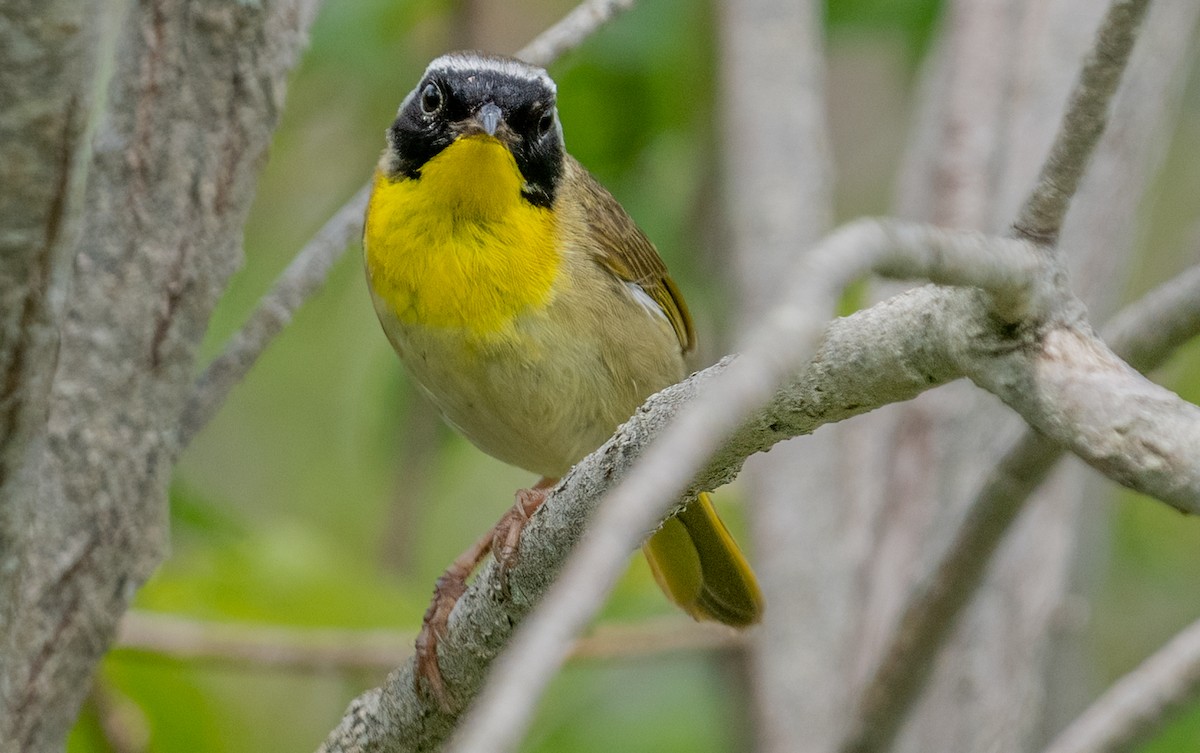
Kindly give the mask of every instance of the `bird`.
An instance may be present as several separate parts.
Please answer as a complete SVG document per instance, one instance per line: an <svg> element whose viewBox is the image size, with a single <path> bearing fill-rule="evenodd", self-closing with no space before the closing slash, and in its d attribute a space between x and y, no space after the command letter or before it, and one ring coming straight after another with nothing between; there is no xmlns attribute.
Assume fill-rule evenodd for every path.
<svg viewBox="0 0 1200 753"><path fill-rule="evenodd" d="M462 50L434 58L400 106L375 171L364 224L363 253L370 296L384 332L410 376L452 426L486 454L541 476L531 488L518 491L512 509L449 567L438 582L416 643L415 681L449 709L450 702L437 660L437 646L469 575L490 551L506 573L519 557L520 531L559 479L612 435L650 395L683 379L697 338L685 300L652 243L608 191L566 150L557 107L557 86L545 70L511 57ZM744 628L759 621L765 605L756 575L704 492L700 494L649 538L643 548L656 581L668 597L692 617Z"/></svg>

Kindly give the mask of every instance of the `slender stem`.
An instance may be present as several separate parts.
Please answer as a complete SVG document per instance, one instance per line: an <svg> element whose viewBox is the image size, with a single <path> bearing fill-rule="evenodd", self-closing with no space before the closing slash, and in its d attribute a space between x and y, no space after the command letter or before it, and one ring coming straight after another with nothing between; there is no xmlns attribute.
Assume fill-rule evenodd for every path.
<svg viewBox="0 0 1200 753"><path fill-rule="evenodd" d="M391 630L358 630L301 628L210 622L185 617L132 610L122 618L113 657L218 666L257 671L276 670L292 672L359 671L386 673L412 656L415 633ZM684 651L708 651L742 647L742 634L710 623L695 623L673 616L630 624L603 624L575 642L571 650L571 659L594 660L617 660Z"/></svg>
<svg viewBox="0 0 1200 753"><path fill-rule="evenodd" d="M1012 229L1017 235L1050 246L1055 246L1065 216L1094 150L1107 124L1110 103L1124 71L1150 0L1115 0L1110 6L1098 32L1096 42L1084 64L1049 155L1042 168L1035 187L1020 210Z"/></svg>
<svg viewBox="0 0 1200 753"><path fill-rule="evenodd" d="M1188 626L1134 670L1120 679L1069 726L1045 749L1045 753L1130 753L1138 749L1152 737L1172 715L1200 696L1200 620Z"/></svg>
<svg viewBox="0 0 1200 753"><path fill-rule="evenodd" d="M981 581L988 563L1032 492L1045 480L1066 450L1035 431L1027 430L997 464L970 505L957 533L931 574L914 588L889 644L862 692L842 751L882 750L932 670L933 657ZM1114 351L1140 372L1148 372L1158 367L1180 346L1200 333L1200 264L1146 294L1117 315L1104 332Z"/></svg>
<svg viewBox="0 0 1200 753"><path fill-rule="evenodd" d="M370 190L364 187L336 212L294 258L276 280L242 327L231 339L221 354L210 363L197 381L192 395L186 404L179 428L180 448L186 447L199 431L212 419L231 391L245 376L273 339L289 324L298 308L322 287L331 268L350 244L362 235L362 220Z"/></svg>

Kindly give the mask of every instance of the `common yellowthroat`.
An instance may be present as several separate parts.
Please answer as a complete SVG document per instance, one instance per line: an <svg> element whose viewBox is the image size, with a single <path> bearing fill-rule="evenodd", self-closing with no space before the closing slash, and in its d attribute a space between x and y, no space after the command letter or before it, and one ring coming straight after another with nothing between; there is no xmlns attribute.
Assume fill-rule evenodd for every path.
<svg viewBox="0 0 1200 753"><path fill-rule="evenodd" d="M610 436L648 396L686 376L684 357L695 345L693 325L682 296L655 249L614 198L565 150L556 104L556 86L544 70L511 58L459 51L435 59L401 105L376 172L365 221L364 256L371 295L382 327L405 366L448 421L484 452L544 477L533 489L519 492L515 510L452 565L440 581L418 642L418 672L445 703L435 645L470 570L493 548L503 563L512 558L520 528L554 482ZM657 581L669 598L693 617L743 627L759 620L764 604L754 573L704 493L648 540L644 550Z"/></svg>

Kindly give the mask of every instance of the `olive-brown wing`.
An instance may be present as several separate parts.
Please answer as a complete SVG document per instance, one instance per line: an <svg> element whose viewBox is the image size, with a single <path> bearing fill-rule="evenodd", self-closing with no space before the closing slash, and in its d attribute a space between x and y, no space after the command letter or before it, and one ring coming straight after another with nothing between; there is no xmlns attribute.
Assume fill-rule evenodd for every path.
<svg viewBox="0 0 1200 753"><path fill-rule="evenodd" d="M692 320L683 297L653 245L616 200L581 166L572 159L576 179L575 184L584 212L590 236L596 243L597 261L619 279L636 284L644 290L661 309L674 329L683 353L688 353L695 348L695 334Z"/></svg>

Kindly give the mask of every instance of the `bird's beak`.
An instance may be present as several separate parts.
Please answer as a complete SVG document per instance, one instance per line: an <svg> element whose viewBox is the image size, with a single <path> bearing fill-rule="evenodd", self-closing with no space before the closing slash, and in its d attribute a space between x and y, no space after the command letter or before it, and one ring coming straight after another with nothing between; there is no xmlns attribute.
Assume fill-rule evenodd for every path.
<svg viewBox="0 0 1200 753"><path fill-rule="evenodd" d="M472 136L485 135L496 139L507 145L514 144L516 136L509 126L505 123L503 110L494 103L489 102L479 107L473 114L466 118L453 124L452 129L456 136Z"/></svg>
<svg viewBox="0 0 1200 753"><path fill-rule="evenodd" d="M483 105L476 113L475 118L486 134L494 137L503 119L503 114L500 108L493 103L490 102Z"/></svg>

